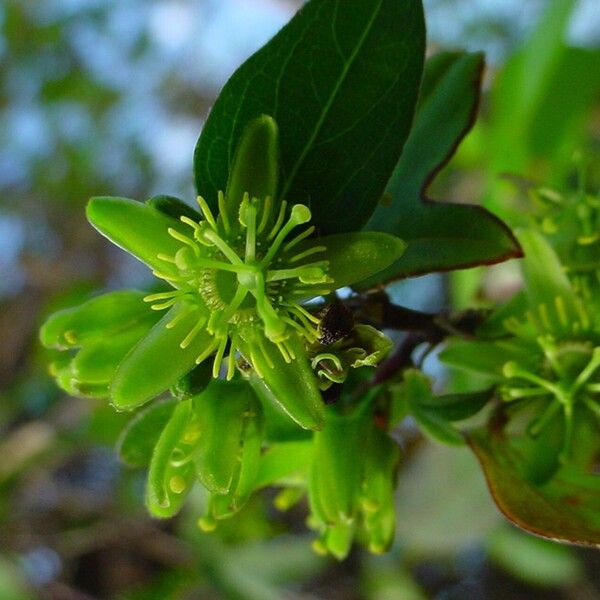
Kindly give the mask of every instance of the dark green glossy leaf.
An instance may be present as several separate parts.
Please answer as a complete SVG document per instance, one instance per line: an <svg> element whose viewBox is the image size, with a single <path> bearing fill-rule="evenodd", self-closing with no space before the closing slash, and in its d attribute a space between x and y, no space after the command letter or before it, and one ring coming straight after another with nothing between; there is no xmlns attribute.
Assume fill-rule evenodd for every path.
<svg viewBox="0 0 600 600"><path fill-rule="evenodd" d="M423 85L424 95L421 99L414 125L401 157L388 186L392 202L380 203L366 226L369 230L384 231L397 235L408 243L408 248L402 257L370 283L411 275L492 263L521 255L518 244L506 226L497 218L481 207L433 202L423 196L428 184L451 157L459 143L472 126L478 103L483 60L480 54L444 54L432 58L427 63Z"/></svg>
<svg viewBox="0 0 600 600"><path fill-rule="evenodd" d="M424 26L421 2L417 0L311 0L298 13L271 41L239 68L223 89L204 127L195 152L195 175L198 192L215 208L218 191L225 189L240 136L247 123L262 114L271 115L280 127L281 171L278 197L311 206L315 223L324 234L361 228L372 212L399 157L410 127L417 98L424 53Z"/></svg>
<svg viewBox="0 0 600 600"><path fill-rule="evenodd" d="M173 398L164 401L158 402L141 411L131 420L123 431L117 443L117 451L121 460L126 464L132 467L144 467L150 463L155 446L166 424L169 420L177 403Z"/></svg>
<svg viewBox="0 0 600 600"><path fill-rule="evenodd" d="M496 426L471 432L468 437L470 445L479 459L495 502L508 519L518 526L534 534L557 541L600 547L600 478L597 473L598 439L598 428L588 420L579 422L581 427L576 438L578 463L563 465L552 478L542 485L534 485L526 475L528 457L523 452L523 447Z"/></svg>

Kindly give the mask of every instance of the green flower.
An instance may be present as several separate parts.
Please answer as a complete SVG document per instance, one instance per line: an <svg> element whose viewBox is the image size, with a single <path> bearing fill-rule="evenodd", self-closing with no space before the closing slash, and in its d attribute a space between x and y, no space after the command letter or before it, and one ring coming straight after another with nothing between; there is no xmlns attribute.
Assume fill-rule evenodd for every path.
<svg viewBox="0 0 600 600"><path fill-rule="evenodd" d="M239 358L262 379L284 411L304 428L317 429L323 425L323 402L305 348L317 341L319 320L304 304L309 300L371 276L396 261L406 245L393 235L372 232L354 233L317 237L309 207L277 198L278 146L276 125L270 117L262 117L248 124L237 150L226 191L218 194L213 210L203 198L197 198L201 214L195 214L187 207L178 211L177 201L140 203L122 198L93 198L87 208L88 219L97 230L150 267L155 276L167 283L171 289L144 297L153 310L168 312L129 352L118 366L110 387L111 400L118 409L132 409L165 391L204 360L213 359L212 376L233 378Z"/></svg>
<svg viewBox="0 0 600 600"><path fill-rule="evenodd" d="M480 330L479 334L493 339L468 341L454 340L440 356L444 361L454 366L480 374L496 385L500 398L506 403L510 416L524 415L526 422L525 434L535 439L546 431L559 430L560 443L556 445L557 457L562 464L572 459L571 452L579 417L600 419L600 322L576 292L555 252L541 234L534 230L523 230L517 233L526 257L522 264L526 288L506 305L492 314Z"/></svg>

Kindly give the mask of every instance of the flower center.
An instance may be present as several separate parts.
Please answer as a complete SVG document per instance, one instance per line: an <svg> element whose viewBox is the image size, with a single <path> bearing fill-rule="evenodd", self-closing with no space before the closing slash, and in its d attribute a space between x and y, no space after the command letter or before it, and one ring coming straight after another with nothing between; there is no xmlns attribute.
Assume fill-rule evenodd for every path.
<svg viewBox="0 0 600 600"><path fill-rule="evenodd" d="M176 275L155 272L155 275L166 280L174 287L174 291L148 296L146 300L159 303L151 306L157 310L170 307L184 298L198 305L202 312L210 312L204 328L214 337L218 356L223 354L227 340L231 337L233 347L237 326L252 324L261 326L267 339L278 346L286 360L292 355L284 343L293 330L312 343L318 336L318 319L306 311L300 304L302 300L329 292L328 262L324 260L310 261L312 256L324 252L327 248L317 245L297 247L316 230L313 225L292 236L294 230L310 222L311 212L305 205L297 204L290 207L282 200L276 211L271 198L257 199L246 194L240 206L237 222L231 222L224 195L219 192L219 212L216 219L204 199L198 197L198 203L205 219L197 222L184 215L179 219L191 229L189 235L171 227L168 233L182 244L174 256L159 255L160 260L176 265Z"/></svg>

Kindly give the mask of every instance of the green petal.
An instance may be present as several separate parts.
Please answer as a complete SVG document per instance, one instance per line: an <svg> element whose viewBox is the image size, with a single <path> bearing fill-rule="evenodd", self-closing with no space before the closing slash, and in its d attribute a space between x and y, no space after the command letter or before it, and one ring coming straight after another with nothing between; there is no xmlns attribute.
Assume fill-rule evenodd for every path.
<svg viewBox="0 0 600 600"><path fill-rule="evenodd" d="M232 223L237 222L239 207L246 192L252 197L263 199L269 196L274 199L277 191L279 150L278 145L278 130L277 125L272 117L263 114L249 123L244 130L238 146L228 180L226 193L228 214Z"/></svg>
<svg viewBox="0 0 600 600"><path fill-rule="evenodd" d="M153 269L170 274L176 271L173 265L158 258L159 253L173 257L182 246L182 242L176 240L168 234L168 229L172 228L189 237L192 233L191 229L179 221L170 217L153 207L130 199L107 197L96 197L89 201L86 212L89 222L103 235L118 246L128 252Z"/></svg>
<svg viewBox="0 0 600 600"><path fill-rule="evenodd" d="M206 318L199 308L195 308L185 316L176 322L175 326L169 329L165 326L183 313L191 310L188 303L180 302L169 311L127 355L119 366L111 386L111 397L113 405L118 409L131 410L163 392L194 368L195 360L213 339L204 329L200 330L187 347L183 350L179 345L200 319Z"/></svg>
<svg viewBox="0 0 600 600"><path fill-rule="evenodd" d="M300 253L314 246L324 246L327 250L317 254L318 260L329 260L328 276L335 282L331 285L331 290L358 283L386 268L397 260L403 253L407 244L399 238L390 234L375 232L356 232L354 233L339 234L310 239L301 243L294 249L294 253Z"/></svg>
<svg viewBox="0 0 600 600"><path fill-rule="evenodd" d="M40 330L40 338L43 345L48 348L66 349L79 346L94 338L111 336L117 331L133 326L138 322L145 319L151 312L148 306L142 301L146 293L132 290L126 290L109 293L99 296L74 307L58 311L49 317Z"/></svg>
<svg viewBox="0 0 600 600"><path fill-rule="evenodd" d="M296 358L287 363L284 359L276 345L267 340L258 329L252 328L253 335L248 339L240 339L240 346L241 352L252 365L252 355L258 363L257 367L262 376L262 384L268 388L269 394L282 410L304 429L317 430L323 427L324 421L324 403L317 384L317 380L309 364L303 344L297 335L293 334L286 340L286 344L291 348ZM261 349L266 355L265 359L261 359Z"/></svg>

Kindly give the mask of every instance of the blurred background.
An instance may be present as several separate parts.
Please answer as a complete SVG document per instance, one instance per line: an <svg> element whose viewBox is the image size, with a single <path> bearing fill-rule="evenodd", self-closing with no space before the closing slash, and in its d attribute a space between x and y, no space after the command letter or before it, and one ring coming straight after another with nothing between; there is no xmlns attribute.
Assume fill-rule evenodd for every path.
<svg viewBox="0 0 600 600"><path fill-rule="evenodd" d="M563 547L527 536L506 524L495 509L474 459L467 450L444 448L415 439L399 476L397 541L389 555L374 558L357 549L343 565L313 555L301 508L284 515L273 510L268 494L255 500L216 535L202 535L194 524L202 498L193 498L180 518L166 523L149 520L142 505L144 474L119 465L112 448L127 418L114 413L105 403L72 399L56 388L46 371L46 357L37 342L37 331L46 314L98 290L145 285L146 270L99 236L85 221L84 206L91 195L114 195L143 199L159 192L193 200L191 158L204 119L219 90L236 67L286 23L301 2L297 0L0 0L0 600L297 599L402 600L423 599L600 599L600 552ZM584 170L590 190L600 191L600 3L596 0L425 0L431 53L445 49L485 50L488 62L480 121L430 190L434 198L483 203L510 223L518 222L522 196L512 174L537 184L573 187ZM435 310L501 297L512 284L514 264L447 277L435 275L402 282L390 289L396 302L416 308ZM556 18L556 6L562 5L563 19Z"/></svg>

